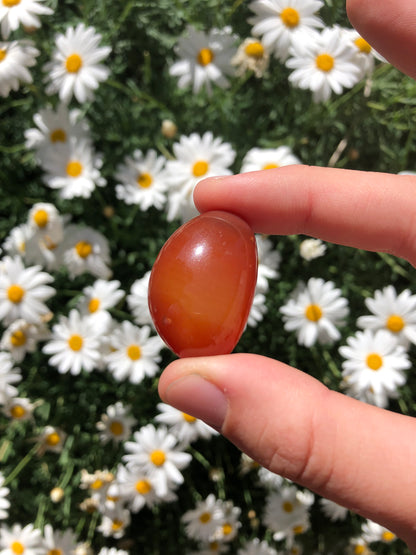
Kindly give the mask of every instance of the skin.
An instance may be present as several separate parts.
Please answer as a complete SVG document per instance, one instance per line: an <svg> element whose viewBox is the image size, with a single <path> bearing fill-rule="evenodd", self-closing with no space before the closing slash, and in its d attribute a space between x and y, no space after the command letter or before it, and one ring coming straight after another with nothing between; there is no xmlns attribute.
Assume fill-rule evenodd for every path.
<svg viewBox="0 0 416 555"><path fill-rule="evenodd" d="M416 420L369 405L332 391L306 373L266 357L250 354L233 354L221 356L180 359L168 365L160 379L159 392L164 401L213 425L232 442L264 466L386 527L407 542L412 552L416 553L416 450ZM389 252L416 265L416 181L415 177L302 166L291 166L278 169L204 180L196 187L194 199L199 212L219 209L235 213L247 221L255 232L280 235L301 233L335 243L373 251ZM358 31L384 56L404 72L416 78L416 3L412 0L348 0L347 7L349 18Z"/></svg>

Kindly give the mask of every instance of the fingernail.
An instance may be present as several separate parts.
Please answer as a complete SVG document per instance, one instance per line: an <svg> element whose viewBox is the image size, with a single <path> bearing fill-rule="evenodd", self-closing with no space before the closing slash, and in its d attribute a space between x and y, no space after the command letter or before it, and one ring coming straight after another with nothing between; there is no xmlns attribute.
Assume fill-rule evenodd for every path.
<svg viewBox="0 0 416 555"><path fill-rule="evenodd" d="M221 428L225 418L228 406L227 399L221 390L211 382L196 374L191 374L178 379L170 384L165 393L165 400L174 407L203 421L212 427L219 431Z"/></svg>

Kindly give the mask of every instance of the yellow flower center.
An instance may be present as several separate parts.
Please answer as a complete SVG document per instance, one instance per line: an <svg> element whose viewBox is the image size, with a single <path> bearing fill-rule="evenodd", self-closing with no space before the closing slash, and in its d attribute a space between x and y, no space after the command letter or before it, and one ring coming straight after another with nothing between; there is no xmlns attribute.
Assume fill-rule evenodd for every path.
<svg viewBox="0 0 416 555"><path fill-rule="evenodd" d="M127 355L131 360L136 361L140 359L141 355L141 351L140 346L132 344L134 345L130 345L127 349Z"/></svg>
<svg viewBox="0 0 416 555"><path fill-rule="evenodd" d="M66 167L66 172L69 177L75 178L80 176L83 170L83 168L82 164L78 161L74 160L69 162Z"/></svg>
<svg viewBox="0 0 416 555"><path fill-rule="evenodd" d="M365 54L370 54L372 50L372 48L368 42L364 39L361 37L357 37L359 38L355 39L354 43L356 46L360 51L361 52Z"/></svg>
<svg viewBox="0 0 416 555"><path fill-rule="evenodd" d="M20 419L25 416L26 412L26 411L23 406L19 405L15 405L11 408L10 412L11 416L16 419Z"/></svg>
<svg viewBox="0 0 416 555"><path fill-rule="evenodd" d="M193 166L192 171L194 177L200 177L204 175L208 172L209 168L209 164L205 161L203 160L199 160L201 161L197 161Z"/></svg>
<svg viewBox="0 0 416 555"><path fill-rule="evenodd" d="M328 72L332 70L334 66L335 61L333 57L329 54L325 53L318 55L315 60L316 66L318 69L324 72Z"/></svg>
<svg viewBox="0 0 416 555"><path fill-rule="evenodd" d="M186 422L190 423L194 423L197 419L194 417L186 413L182 412L182 416Z"/></svg>
<svg viewBox="0 0 416 555"><path fill-rule="evenodd" d="M305 313L305 317L310 321L315 322L319 321L323 314L322 310L319 305L313 304L311 304L306 308Z"/></svg>
<svg viewBox="0 0 416 555"><path fill-rule="evenodd" d="M286 8L281 11L280 16L280 17L283 23L286 27L293 28L297 27L300 21L300 17L299 13L296 9L289 7Z"/></svg>
<svg viewBox="0 0 416 555"><path fill-rule="evenodd" d="M197 63L202 66L206 66L212 62L215 56L212 50L208 48L202 48L199 52L197 56Z"/></svg>
<svg viewBox="0 0 416 555"><path fill-rule="evenodd" d="M149 494L152 489L152 487L149 481L145 479L136 482L135 487L137 492L142 495L146 495Z"/></svg>
<svg viewBox="0 0 416 555"><path fill-rule="evenodd" d="M389 531L384 531L382 534L382 541L390 543L388 542L390 542L394 541L396 538L395 534Z"/></svg>
<svg viewBox="0 0 416 555"><path fill-rule="evenodd" d="M75 245L75 249L78 255L82 258L86 258L91 254L92 250L92 245L88 242L84 241L80 241Z"/></svg>
<svg viewBox="0 0 416 555"><path fill-rule="evenodd" d="M97 298L93 298L89 301L88 308L88 309L90 313L94 313L99 309L100 305L100 300Z"/></svg>
<svg viewBox="0 0 416 555"><path fill-rule="evenodd" d="M14 541L10 546L11 551L16 555L21 555L24 553L25 549L24 545L20 542L18 541Z"/></svg>
<svg viewBox="0 0 416 555"><path fill-rule="evenodd" d="M294 508L293 503L289 502L290 501L285 501L282 506L284 512L289 513L293 512Z"/></svg>
<svg viewBox="0 0 416 555"><path fill-rule="evenodd" d="M20 303L24 297L25 291L21 286L16 284L13 284L8 288L7 293L8 300L16 304Z"/></svg>
<svg viewBox="0 0 416 555"><path fill-rule="evenodd" d="M203 524L207 524L211 519L211 514L208 512L203 512L199 517L199 521Z"/></svg>
<svg viewBox="0 0 416 555"><path fill-rule="evenodd" d="M11 344L15 347L19 347L23 346L26 342L26 337L25 333L21 330L17 330L11 334L10 339Z"/></svg>
<svg viewBox="0 0 416 555"><path fill-rule="evenodd" d="M392 315L387 319L386 326L390 331L394 333L398 333L404 328L405 324L404 320L401 316L397 315L393 314L395 315Z"/></svg>
<svg viewBox="0 0 416 555"><path fill-rule="evenodd" d="M101 489L102 488L104 484L102 480L100 479L96 479L92 484L91 482L90 489L97 490Z"/></svg>
<svg viewBox="0 0 416 555"><path fill-rule="evenodd" d="M81 68L83 63L82 59L78 54L74 53L67 57L65 64L66 70L70 73L77 73Z"/></svg>
<svg viewBox="0 0 416 555"><path fill-rule="evenodd" d="M166 456L163 450L154 450L150 455L150 459L152 463L156 466L162 466L165 462L166 460Z"/></svg>
<svg viewBox="0 0 416 555"><path fill-rule="evenodd" d="M113 531L117 531L121 529L122 528L124 524L123 521L117 519L112 522L112 526L111 526Z"/></svg>
<svg viewBox="0 0 416 555"><path fill-rule="evenodd" d="M41 228L45 227L48 223L49 217L47 211L43 209L39 209L34 213L33 218L34 221L37 226Z"/></svg>
<svg viewBox="0 0 416 555"><path fill-rule="evenodd" d="M278 168L279 166L278 164L274 163L266 163L262 168L263 170L274 169Z"/></svg>
<svg viewBox="0 0 416 555"><path fill-rule="evenodd" d="M83 343L83 339L80 335L76 334L73 334L68 340L68 345L71 350L75 351L79 351L82 349Z"/></svg>
<svg viewBox="0 0 416 555"><path fill-rule="evenodd" d="M264 55L264 48L260 41L254 41L256 42L249 43L245 48L245 54L256 59L261 59Z"/></svg>
<svg viewBox="0 0 416 555"><path fill-rule="evenodd" d="M365 553L366 549L364 545L356 545L354 548L354 555L363 555Z"/></svg>
<svg viewBox="0 0 416 555"><path fill-rule="evenodd" d="M226 523L222 525L222 531L225 537L231 534L233 530L232 524Z"/></svg>
<svg viewBox="0 0 416 555"><path fill-rule="evenodd" d="M54 130L50 133L50 141L53 143L62 142L66 142L66 132L62 129L59 128Z"/></svg>
<svg viewBox="0 0 416 555"><path fill-rule="evenodd" d="M367 356L366 361L366 363L369 368L374 371L376 371L380 369L383 364L383 360L381 356L379 354L375 353L371 353Z"/></svg>
<svg viewBox="0 0 416 555"><path fill-rule="evenodd" d="M58 445L60 442L60 436L57 432L53 432L47 435L46 440L45 440L47 445L52 447Z"/></svg>
<svg viewBox="0 0 416 555"><path fill-rule="evenodd" d="M124 427L121 421L114 421L110 424L109 428L112 434L116 436L118 436L122 435L124 431Z"/></svg>
<svg viewBox="0 0 416 555"><path fill-rule="evenodd" d="M139 175L137 179L137 184L142 188L149 188L152 184L153 180L152 176L149 173L145 172Z"/></svg>
<svg viewBox="0 0 416 555"><path fill-rule="evenodd" d="M19 4L21 0L2 0L3 5L6 7L11 7L15 6Z"/></svg>
<svg viewBox="0 0 416 555"><path fill-rule="evenodd" d="M7 52L5 49L0 49L0 62L1 62L6 58Z"/></svg>
<svg viewBox="0 0 416 555"><path fill-rule="evenodd" d="M292 530L295 535L299 535L299 534L303 533L304 529L305 528L301 525L296 525L298 526L294 526Z"/></svg>
<svg viewBox="0 0 416 555"><path fill-rule="evenodd" d="M57 548L52 548L54 549L49 550L47 554L48 555L63 555L63 551L62 550Z"/></svg>

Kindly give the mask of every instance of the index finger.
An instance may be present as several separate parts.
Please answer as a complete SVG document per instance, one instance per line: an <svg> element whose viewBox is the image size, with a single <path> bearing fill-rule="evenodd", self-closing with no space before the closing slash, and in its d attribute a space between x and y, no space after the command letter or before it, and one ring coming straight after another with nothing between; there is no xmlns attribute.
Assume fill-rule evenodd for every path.
<svg viewBox="0 0 416 555"><path fill-rule="evenodd" d="M406 259L414 265L416 261L415 232L416 200L416 179L412 176L401 176L382 173L293 165L275 169L252 172L231 176L209 178L200 182L194 191L194 201L200 212L217 209L228 211L240 215L256 232L285 235L301 233L336 243L372 251L387 252Z"/></svg>

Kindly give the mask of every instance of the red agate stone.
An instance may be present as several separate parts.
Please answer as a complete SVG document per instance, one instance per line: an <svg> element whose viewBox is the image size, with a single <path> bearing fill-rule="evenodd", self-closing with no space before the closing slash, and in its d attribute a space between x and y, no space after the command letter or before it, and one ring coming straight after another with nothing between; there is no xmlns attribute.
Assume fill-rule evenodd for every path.
<svg viewBox="0 0 416 555"><path fill-rule="evenodd" d="M248 224L236 215L220 211L211 211L196 217L184 224L170 237L161 250L153 266L149 283L149 308L157 331L168 346L180 357L213 355L230 353L238 342L245 327L253 300L257 277L257 251L255 237Z"/></svg>

